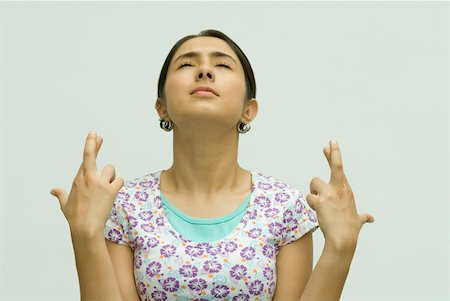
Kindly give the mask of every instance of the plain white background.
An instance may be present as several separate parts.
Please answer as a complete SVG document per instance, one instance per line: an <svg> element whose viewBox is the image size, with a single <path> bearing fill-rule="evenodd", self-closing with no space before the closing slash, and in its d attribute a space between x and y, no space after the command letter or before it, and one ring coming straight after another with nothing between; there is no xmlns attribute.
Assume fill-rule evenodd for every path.
<svg viewBox="0 0 450 301"><path fill-rule="evenodd" d="M322 148L334 137L340 144L346 174L355 194L358 211L371 213L377 221L363 227L341 300L448 300L449 294L449 8L448 2L214 2L133 2L1 2L1 9L1 208L0 215L1 273L0 300L79 300L79 287L69 229L58 202L49 192L54 187L69 189L80 163L86 135L92 128L105 138L97 163L99 168L112 162L118 175L128 179L170 167L172 160L172 134L161 131L154 106L160 69L171 47L181 37L211 28L223 31L241 47L251 61L256 76L259 111L250 131L240 136L239 164L245 168L267 173L301 189L304 195L309 194L309 182L315 175L328 182L330 173ZM314 233L314 264L319 260L324 241L321 230Z"/></svg>

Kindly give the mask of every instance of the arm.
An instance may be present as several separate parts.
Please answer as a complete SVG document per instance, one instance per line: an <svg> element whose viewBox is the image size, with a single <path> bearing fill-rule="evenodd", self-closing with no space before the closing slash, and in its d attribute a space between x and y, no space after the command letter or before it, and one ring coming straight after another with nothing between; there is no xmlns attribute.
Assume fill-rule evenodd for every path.
<svg viewBox="0 0 450 301"><path fill-rule="evenodd" d="M326 241L322 254L311 275L301 296L300 301L314 301L318 300L329 301L339 300L349 271L355 248L340 248L335 244Z"/></svg>
<svg viewBox="0 0 450 301"><path fill-rule="evenodd" d="M277 269L277 282L275 292L272 301L330 301L339 300L350 266L354 251L353 243L346 245L345 249L338 247L338 243L326 242L321 257L312 271L313 261L313 244L312 233L308 232L298 240L281 247L276 261Z"/></svg>
<svg viewBox="0 0 450 301"><path fill-rule="evenodd" d="M80 288L81 301L99 301L104 300L119 301L123 301L113 266L102 232L98 231L92 235L87 235L83 233L71 231L73 245L75 256Z"/></svg>
<svg viewBox="0 0 450 301"><path fill-rule="evenodd" d="M132 248L126 245L123 245L112 242L105 238L106 245L119 283L119 286L123 299L127 301L140 301L140 297L138 291L135 280L134 271L134 252Z"/></svg>

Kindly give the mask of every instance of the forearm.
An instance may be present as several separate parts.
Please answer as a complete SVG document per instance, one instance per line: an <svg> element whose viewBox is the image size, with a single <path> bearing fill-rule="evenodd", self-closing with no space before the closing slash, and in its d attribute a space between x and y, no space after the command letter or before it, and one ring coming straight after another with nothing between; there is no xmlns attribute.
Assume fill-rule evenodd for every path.
<svg viewBox="0 0 450 301"><path fill-rule="evenodd" d="M329 243L328 245L326 242L322 254L313 271L301 296L300 301L338 301L340 298L344 284L348 274L353 256L356 246L343 249L338 248L333 244Z"/></svg>
<svg viewBox="0 0 450 301"><path fill-rule="evenodd" d="M101 232L91 235L86 235L71 231L73 246L75 255L76 265L79 280L81 301L101 301L105 300L122 301L121 293L110 256L106 246L105 240Z"/></svg>

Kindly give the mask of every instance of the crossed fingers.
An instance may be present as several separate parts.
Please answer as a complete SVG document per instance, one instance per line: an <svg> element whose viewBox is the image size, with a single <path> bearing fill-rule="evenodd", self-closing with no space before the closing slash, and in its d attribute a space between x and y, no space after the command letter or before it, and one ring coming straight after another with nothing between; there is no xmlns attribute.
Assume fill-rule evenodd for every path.
<svg viewBox="0 0 450 301"><path fill-rule="evenodd" d="M329 143L330 147L325 147L323 150L326 157L331 170L331 174L330 181L331 184L341 185L347 182L347 179L344 173L343 169L343 165L341 153L338 144L332 139Z"/></svg>

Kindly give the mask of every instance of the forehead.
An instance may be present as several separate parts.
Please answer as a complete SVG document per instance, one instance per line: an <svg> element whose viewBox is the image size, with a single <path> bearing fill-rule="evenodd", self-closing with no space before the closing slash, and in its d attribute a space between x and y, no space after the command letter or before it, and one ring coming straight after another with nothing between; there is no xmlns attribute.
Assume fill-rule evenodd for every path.
<svg viewBox="0 0 450 301"><path fill-rule="evenodd" d="M223 40L215 37L196 37L191 39L190 39L183 43L177 50L172 59L172 63L179 55L189 52L198 52L202 55L206 55L211 52L219 51L227 54L234 58L236 62L240 62L238 58L231 47Z"/></svg>

